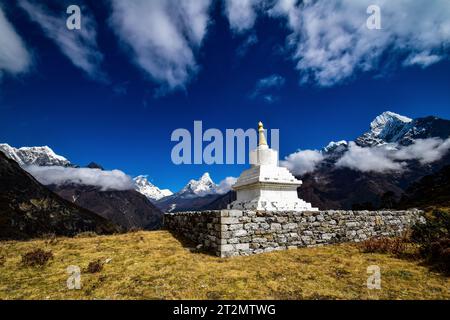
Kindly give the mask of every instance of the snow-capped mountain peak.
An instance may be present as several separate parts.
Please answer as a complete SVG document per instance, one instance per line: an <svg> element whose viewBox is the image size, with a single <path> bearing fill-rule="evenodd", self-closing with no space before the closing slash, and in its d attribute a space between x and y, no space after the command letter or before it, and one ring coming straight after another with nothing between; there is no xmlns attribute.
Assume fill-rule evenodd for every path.
<svg viewBox="0 0 450 320"><path fill-rule="evenodd" d="M153 200L156 201L173 194L169 189L160 189L148 181L147 176L142 175L135 178L134 177L135 186L135 190L147 197L149 200Z"/></svg>
<svg viewBox="0 0 450 320"><path fill-rule="evenodd" d="M381 134L387 128L400 124L401 125L403 125L412 121L413 120L409 118L390 111L385 111L387 112L384 112L373 120L370 125L371 131L375 134Z"/></svg>
<svg viewBox="0 0 450 320"><path fill-rule="evenodd" d="M348 145L348 142L345 140L341 140L341 141L334 142L336 141L331 141L324 149L323 147L323 152L327 153L343 151L347 149Z"/></svg>
<svg viewBox="0 0 450 320"><path fill-rule="evenodd" d="M47 146L37 147L28 147L14 148L7 144L0 144L0 151L3 151L6 155L8 157L14 160L22 166L28 165L49 166L63 166L67 167L72 165L69 160L62 156L56 154L51 148Z"/></svg>
<svg viewBox="0 0 450 320"><path fill-rule="evenodd" d="M203 195L213 194L217 193L217 186L212 180L209 174L210 173L204 173L200 178L199 180L190 180L188 183L179 193L187 196L191 195L196 196L205 196Z"/></svg>
<svg viewBox="0 0 450 320"><path fill-rule="evenodd" d="M397 143L413 125L414 121L409 118L390 111L384 112L373 120L370 125L370 130L358 138L355 142L362 147L374 146L389 143Z"/></svg>

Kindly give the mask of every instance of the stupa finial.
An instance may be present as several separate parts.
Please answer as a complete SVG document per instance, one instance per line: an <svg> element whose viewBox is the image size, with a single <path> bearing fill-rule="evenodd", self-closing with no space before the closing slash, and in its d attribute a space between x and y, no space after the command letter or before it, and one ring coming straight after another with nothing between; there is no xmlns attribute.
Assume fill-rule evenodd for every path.
<svg viewBox="0 0 450 320"><path fill-rule="evenodd" d="M263 146L263 145L267 146L268 145L266 139L264 131L263 123L260 121L258 124L259 139L259 143L258 146Z"/></svg>

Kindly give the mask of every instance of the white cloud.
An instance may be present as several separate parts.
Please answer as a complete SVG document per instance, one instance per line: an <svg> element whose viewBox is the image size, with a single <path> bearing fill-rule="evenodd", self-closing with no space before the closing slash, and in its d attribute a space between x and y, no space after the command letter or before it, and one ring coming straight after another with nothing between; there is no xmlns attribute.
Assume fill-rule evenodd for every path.
<svg viewBox="0 0 450 320"><path fill-rule="evenodd" d="M129 190L134 189L134 184L132 178L119 170L103 171L99 169L79 168L71 168L56 166L45 167L37 166L28 166L23 168L32 175L41 183L45 185L57 185L72 184L94 186L101 188L102 191L111 190Z"/></svg>
<svg viewBox="0 0 450 320"><path fill-rule="evenodd" d="M302 175L314 171L319 164L324 160L324 155L320 151L316 150L301 150L287 156L284 161L280 161L280 165L289 169L293 174L298 175Z"/></svg>
<svg viewBox="0 0 450 320"><path fill-rule="evenodd" d="M255 87L250 96L252 98L262 97L266 102L270 103L276 100L278 97L270 93L274 90L279 90L285 83L285 78L279 75L275 74L268 77L261 79L256 83Z"/></svg>
<svg viewBox="0 0 450 320"><path fill-rule="evenodd" d="M406 66L416 65L426 67L449 57L450 35L450 0L435 0L431 3L426 0L376 0L361 0L357 1L341 0L332 1L324 0L309 1L286 0L247 1L229 0L227 8L233 3L236 9L232 11L235 15L228 14L232 31L242 32L252 28L258 15L267 15L275 19L284 19L287 27L291 32L287 39L287 43L300 75L302 83L311 82L323 86L331 86L349 79L362 72L372 71L383 73L383 66L395 64ZM381 8L381 30L369 30L365 24L368 18L367 7L375 4Z"/></svg>
<svg viewBox="0 0 450 320"><path fill-rule="evenodd" d="M379 147L363 148L357 145L353 142L350 142L348 151L340 158L336 164L337 167L344 167L363 172L376 172L381 173L391 171L399 171L403 169L403 164L396 161L390 157L390 153L393 152L382 146Z"/></svg>
<svg viewBox="0 0 450 320"><path fill-rule="evenodd" d="M391 60L399 59L404 61L404 65L416 64L425 67L437 62L446 55L448 59L448 47L450 43L450 2L446 0L435 0L432 5L427 0L399 0L395 1L377 0L376 4L381 8L381 30L369 30L366 26L366 21L369 15L365 12L368 6L374 4L373 0L355 1L319 1L306 1L300 8L293 6L287 7L287 16L300 16L297 20L289 18L289 26L293 32L290 39L295 51L294 58L297 62L297 68L301 71L302 81L313 81L323 86L330 86L345 80L357 73L373 70L378 70L382 68L380 61L382 55L387 54Z"/></svg>
<svg viewBox="0 0 450 320"><path fill-rule="evenodd" d="M64 9L64 15L55 15L42 5L36 4L26 0L20 0L19 5L26 11L30 18L41 27L47 37L53 40L60 49L63 54L68 57L73 64L84 71L92 79L102 81L106 81L106 76L100 69L100 65L103 59L103 55L98 48L96 38L96 23L94 19L87 10L81 10L81 30L68 30L66 26L67 16Z"/></svg>
<svg viewBox="0 0 450 320"><path fill-rule="evenodd" d="M234 186L235 182L236 184L237 178L233 177L227 177L219 183L216 189L219 194L224 194L230 191L233 184Z"/></svg>
<svg viewBox="0 0 450 320"><path fill-rule="evenodd" d="M239 57L241 57L245 56L249 49L253 46L258 43L258 36L257 38L256 34L250 34L237 49L236 52Z"/></svg>
<svg viewBox="0 0 450 320"><path fill-rule="evenodd" d="M449 152L450 148L450 138L444 141L438 138L429 138L427 139L419 139L415 141L412 145L404 147L394 153L394 158L398 160L406 160L415 159L424 164L431 163L441 159L445 154Z"/></svg>
<svg viewBox="0 0 450 320"><path fill-rule="evenodd" d="M229 21L230 27L233 31L237 33L241 33L250 29L254 26L257 16L259 7L264 3L264 0L225 0L224 5L225 13Z"/></svg>
<svg viewBox="0 0 450 320"><path fill-rule="evenodd" d="M422 53L414 54L410 55L405 61L404 64L405 66L414 65L418 65L424 68L425 68L431 65L440 61L444 57L433 54L428 53L430 52L420 52Z"/></svg>
<svg viewBox="0 0 450 320"><path fill-rule="evenodd" d="M375 172L382 173L396 171L401 171L405 169L407 164L403 161L410 160L416 160L423 164L428 164L439 160L450 151L450 138L444 140L437 138L428 138L426 139L419 139L409 146L400 146L390 144L367 148L358 147L353 141L349 145L349 150L340 158L336 164L337 167L344 167L365 172Z"/></svg>
<svg viewBox="0 0 450 320"><path fill-rule="evenodd" d="M188 0L184 1L172 0L134 1L111 0L112 6L111 26L120 40L131 52L134 62L156 82L161 85L162 92L185 88L185 86L196 73L198 69L194 53L199 49L206 34L209 22L209 11L212 0Z"/></svg>
<svg viewBox="0 0 450 320"><path fill-rule="evenodd" d="M7 72L13 74L19 74L27 71L31 64L31 56L26 47L23 41L7 18L0 5L0 78L2 73Z"/></svg>

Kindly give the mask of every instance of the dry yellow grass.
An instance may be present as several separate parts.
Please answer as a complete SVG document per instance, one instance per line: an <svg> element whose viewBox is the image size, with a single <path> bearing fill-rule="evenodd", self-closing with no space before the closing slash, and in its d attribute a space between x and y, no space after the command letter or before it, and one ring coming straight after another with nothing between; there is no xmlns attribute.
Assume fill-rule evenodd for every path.
<svg viewBox="0 0 450 320"><path fill-rule="evenodd" d="M120 235L79 238L58 238L54 241L38 240L26 242L0 242L0 257L4 257L0 263L0 299L324 299L449 299L450 280L429 270L415 261L402 260L388 255L362 253L352 244L299 249L245 257L222 259L205 254L192 252L166 231L139 232ZM99 273L92 274L83 272L81 276L82 290L69 290L66 285L67 276L66 268L71 265L79 266L82 270L97 259L101 260L112 259ZM45 268L21 267L21 255L36 248L53 251L54 258ZM382 290L368 290L366 285L367 275L366 271L368 265L378 265L382 269Z"/></svg>

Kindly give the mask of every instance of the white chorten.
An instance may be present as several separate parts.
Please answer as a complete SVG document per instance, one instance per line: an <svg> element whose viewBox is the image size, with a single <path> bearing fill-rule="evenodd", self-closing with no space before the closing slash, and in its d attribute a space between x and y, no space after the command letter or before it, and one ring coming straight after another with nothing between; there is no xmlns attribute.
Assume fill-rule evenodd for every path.
<svg viewBox="0 0 450 320"><path fill-rule="evenodd" d="M244 209L264 211L317 211L317 208L312 208L311 204L299 199L297 193L297 188L302 185L302 181L298 180L291 174L287 168L278 166L278 151L270 149L265 138L263 125L260 121L258 128L259 134L259 143L257 148L250 153L250 160L251 168L242 172L236 183L231 187L237 192L237 199L229 205L229 209Z"/></svg>

